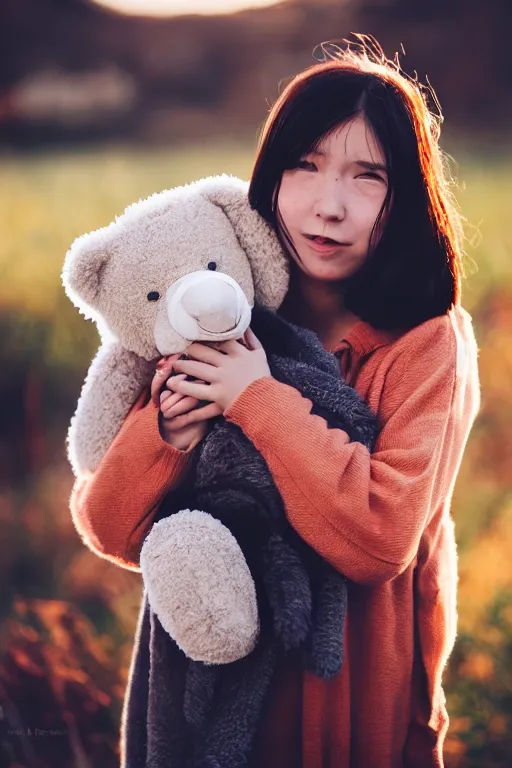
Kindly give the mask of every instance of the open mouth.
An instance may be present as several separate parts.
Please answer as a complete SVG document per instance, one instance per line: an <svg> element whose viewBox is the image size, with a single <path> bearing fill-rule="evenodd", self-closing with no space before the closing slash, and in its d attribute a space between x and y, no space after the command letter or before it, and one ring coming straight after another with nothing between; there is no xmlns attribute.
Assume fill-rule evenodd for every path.
<svg viewBox="0 0 512 768"><path fill-rule="evenodd" d="M348 245L348 243L335 240L333 238L316 235L304 234L307 239L320 245Z"/></svg>

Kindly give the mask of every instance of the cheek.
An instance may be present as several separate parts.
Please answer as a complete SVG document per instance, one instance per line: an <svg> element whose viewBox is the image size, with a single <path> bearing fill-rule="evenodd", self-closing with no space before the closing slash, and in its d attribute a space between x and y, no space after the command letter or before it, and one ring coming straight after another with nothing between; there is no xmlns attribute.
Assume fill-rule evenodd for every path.
<svg viewBox="0 0 512 768"><path fill-rule="evenodd" d="M357 223L357 227L360 237L369 238L380 211L384 200L383 195L376 195L372 197L366 197L363 201L361 199L359 204L356 208L355 215Z"/></svg>
<svg viewBox="0 0 512 768"><path fill-rule="evenodd" d="M292 228L300 217L300 213L304 206L304 196L299 186L290 178L284 174L278 196L278 205L283 221L288 229Z"/></svg>

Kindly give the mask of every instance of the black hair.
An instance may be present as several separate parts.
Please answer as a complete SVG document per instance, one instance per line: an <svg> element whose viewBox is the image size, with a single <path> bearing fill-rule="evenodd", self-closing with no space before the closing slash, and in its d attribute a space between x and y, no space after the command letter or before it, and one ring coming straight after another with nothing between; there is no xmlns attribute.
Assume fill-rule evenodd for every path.
<svg viewBox="0 0 512 768"><path fill-rule="evenodd" d="M293 247L280 222L277 199L283 171L296 167L299 161L340 125L362 116L380 145L385 156L388 172L387 194L372 232L368 257L356 273L342 281L344 306L360 318L381 329L410 328L443 313L460 300L462 221L451 197L443 156L438 143L442 117L429 111L424 88L401 72L397 62L386 60L378 44L361 37L360 51L349 45L324 62L309 67L290 82L273 107L262 132L249 188L249 202L275 229L286 247Z"/></svg>

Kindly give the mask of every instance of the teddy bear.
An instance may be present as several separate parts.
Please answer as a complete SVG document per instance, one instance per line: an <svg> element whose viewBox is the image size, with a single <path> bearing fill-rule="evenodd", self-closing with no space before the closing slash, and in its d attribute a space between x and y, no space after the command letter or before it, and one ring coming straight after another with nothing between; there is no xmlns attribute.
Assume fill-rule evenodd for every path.
<svg viewBox="0 0 512 768"><path fill-rule="evenodd" d="M288 261L272 228L248 204L246 181L224 174L158 193L131 205L108 226L77 238L66 255L62 277L67 294L84 316L96 322L102 343L88 371L68 433L68 456L75 475L95 471L140 392L150 383L157 358L184 351L193 340L207 342L241 338L249 325L255 301L272 310L279 308L290 283ZM228 663L248 654L254 648L260 627L253 580L242 552L228 528L200 510L185 510L155 525L142 550L140 561L144 582L161 623L190 658L211 663ZM188 632L185 605L194 599L198 627L208 627L208 631ZM192 575L208 561L210 577L199 583ZM172 599L162 585L181 583L182 589L172 591ZM165 557L166 572L155 567L172 548L172 556ZM217 607L212 621L212 605Z"/></svg>

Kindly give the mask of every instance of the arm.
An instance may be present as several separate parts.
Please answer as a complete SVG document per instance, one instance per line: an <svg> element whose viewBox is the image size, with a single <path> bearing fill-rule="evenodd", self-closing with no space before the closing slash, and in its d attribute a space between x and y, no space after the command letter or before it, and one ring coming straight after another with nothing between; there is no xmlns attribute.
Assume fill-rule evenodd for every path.
<svg viewBox="0 0 512 768"><path fill-rule="evenodd" d="M68 457L76 476L96 470L122 425L124 420L139 394L150 383L155 365L124 348L118 342L102 343L90 366L80 395L77 407L68 431Z"/></svg>
<svg viewBox="0 0 512 768"><path fill-rule="evenodd" d="M466 439L475 414L476 354L467 345L464 352L472 358L465 381L457 375L457 348L455 335L448 319L436 318L398 341L388 353L390 359L381 393L379 414L382 430L372 454L360 443L352 442L343 430L328 428L325 420L310 413L313 404L293 388L267 377L255 381L244 390L225 413L227 419L239 425L265 458L284 502L288 518L302 538L336 568L353 581L370 584L391 579L401 573L414 559L425 524L440 502L450 495Z"/></svg>
<svg viewBox="0 0 512 768"><path fill-rule="evenodd" d="M187 471L195 443L186 451L178 450L161 439L158 423L158 407L149 398L149 389L142 392L96 471L79 474L72 491L70 505L73 522L84 543L97 554L126 568L140 572L139 555L144 540L150 529L159 506L166 493L176 488Z"/></svg>

